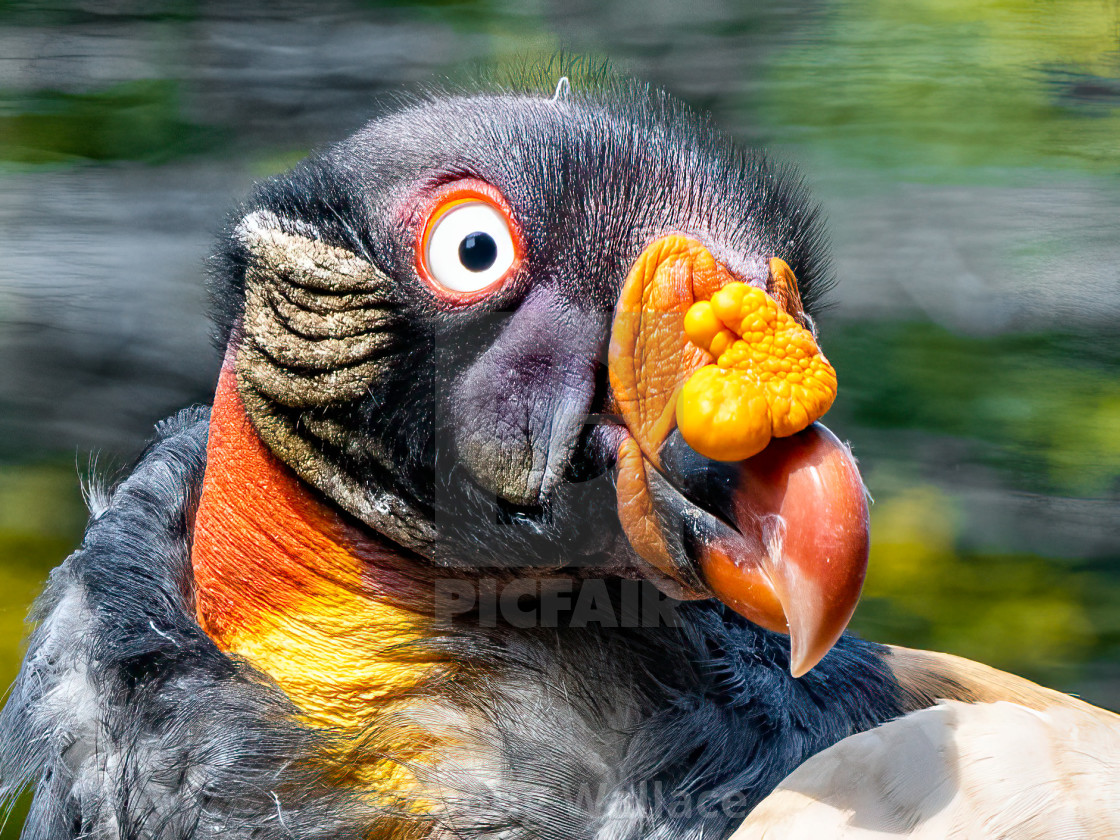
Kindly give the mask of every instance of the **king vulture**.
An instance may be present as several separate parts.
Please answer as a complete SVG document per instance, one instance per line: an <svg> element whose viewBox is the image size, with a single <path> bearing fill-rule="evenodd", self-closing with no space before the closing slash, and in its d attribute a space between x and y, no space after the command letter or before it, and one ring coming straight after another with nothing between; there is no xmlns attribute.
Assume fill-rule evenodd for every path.
<svg viewBox="0 0 1120 840"><path fill-rule="evenodd" d="M739 147L669 96L626 82L573 91L563 79L554 92L425 95L261 185L233 218L214 264L212 317L224 358L212 407L192 407L165 421L129 475L95 505L82 546L54 572L37 606L25 661L0 718L0 770L7 796L34 790L23 838L580 838L931 837L1120 837L1117 717L1011 676L950 656L876 645L844 633L863 581L869 541L866 495L850 450L818 422L836 395L836 375L818 345L813 316L828 280L818 214L793 173Z"/></svg>

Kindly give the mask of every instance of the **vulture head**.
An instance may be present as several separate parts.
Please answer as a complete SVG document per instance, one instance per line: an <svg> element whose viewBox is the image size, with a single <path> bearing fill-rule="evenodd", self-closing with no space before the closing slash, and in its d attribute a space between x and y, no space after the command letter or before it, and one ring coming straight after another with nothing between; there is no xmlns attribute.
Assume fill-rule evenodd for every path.
<svg viewBox="0 0 1120 840"><path fill-rule="evenodd" d="M194 556L203 626L235 648L245 601L279 610L280 590L248 592L253 575L235 564L230 543L244 486L268 485L273 499L299 494L298 518L320 503L342 514L337 542L392 569L347 580L344 589L373 586L395 598L418 599L432 579L569 581L597 577L650 580L675 599L717 598L754 622L791 636L791 670L802 675L824 656L847 624L858 597L867 557L867 513L863 486L848 449L816 420L833 400L836 378L816 346L813 313L828 282L818 214L795 175L755 152L742 150L680 103L636 85L574 92L563 79L553 97L505 94L435 97L408 105L261 186L233 224L214 285L220 343L225 346ZM243 450L245 435L259 437L265 452ZM218 486L229 471L242 489Z"/></svg>
<svg viewBox="0 0 1120 840"><path fill-rule="evenodd" d="M839 836L1040 836L1116 836L1116 716L965 659L864 642L843 633L860 592L869 548L865 492L850 451L818 422L836 396L837 376L819 347L813 319L827 281L816 211L791 173L739 148L671 98L631 85L572 91L565 80L553 94L435 95L405 106L263 185L231 221L212 284L223 363L212 408L189 409L162 424L151 447L93 515L82 546L50 578L22 670L0 716L0 795L36 787L24 837L441 838L620 838Z"/></svg>

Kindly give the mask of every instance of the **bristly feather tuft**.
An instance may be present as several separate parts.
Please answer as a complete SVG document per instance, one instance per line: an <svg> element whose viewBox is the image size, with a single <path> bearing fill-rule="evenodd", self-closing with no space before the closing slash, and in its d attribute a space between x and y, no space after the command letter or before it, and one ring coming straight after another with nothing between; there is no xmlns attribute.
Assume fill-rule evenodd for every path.
<svg viewBox="0 0 1120 840"><path fill-rule="evenodd" d="M108 509L111 494L108 481L99 474L97 452L92 452L89 456L87 467L84 471L78 466L79 490L92 519L97 519Z"/></svg>

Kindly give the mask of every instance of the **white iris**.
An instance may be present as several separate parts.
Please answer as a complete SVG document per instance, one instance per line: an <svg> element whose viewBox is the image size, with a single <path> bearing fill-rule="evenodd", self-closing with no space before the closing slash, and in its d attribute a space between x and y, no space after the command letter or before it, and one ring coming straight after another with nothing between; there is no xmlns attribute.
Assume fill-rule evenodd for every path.
<svg viewBox="0 0 1120 840"><path fill-rule="evenodd" d="M426 253L426 262L429 273L436 282L451 291L467 293L485 288L500 279L515 261L515 251L513 237L505 217L494 207L481 201L468 201L454 206L440 217L429 232ZM480 267L477 260L464 259L472 244L486 257ZM468 243L471 236L478 238ZM488 261L493 252L493 262Z"/></svg>

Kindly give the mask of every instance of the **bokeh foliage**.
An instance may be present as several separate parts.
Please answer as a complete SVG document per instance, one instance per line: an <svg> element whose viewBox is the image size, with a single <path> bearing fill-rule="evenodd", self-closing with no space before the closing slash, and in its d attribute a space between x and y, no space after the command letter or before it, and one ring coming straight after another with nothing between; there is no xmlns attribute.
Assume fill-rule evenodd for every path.
<svg viewBox="0 0 1120 840"><path fill-rule="evenodd" d="M828 336L829 356L844 378L838 412L863 429L904 429L976 441L971 459L1002 471L1002 480L1019 491L1086 497L1117 496L1120 488L1120 331L1023 333L988 337L964 336L927 322L848 323Z"/></svg>
<svg viewBox="0 0 1120 840"><path fill-rule="evenodd" d="M935 170L934 177L974 182L984 169L1029 166L1068 167L1116 174L1120 159L1120 28L1117 4L1106 0L923 0L901 3L884 0L852 0L828 5L812 37L777 57L755 105L770 125L790 127L789 141L812 143L843 166L900 167L912 170Z"/></svg>
<svg viewBox="0 0 1120 840"><path fill-rule="evenodd" d="M848 323L829 336L830 358L841 373L841 391L832 418L835 427L848 430L863 463L866 481L875 499L872 509L872 552L867 587L854 625L867 636L908 645L950 651L1016 671L1045 682L1074 687L1078 663L1116 663L1120 657L1120 566L1115 555L1088 544L1069 543L1070 556L1034 552L1012 533L993 532L968 505L970 485L978 474L991 486L1023 498L1084 498L1116 501L1120 493L1120 337L1111 333L1035 333L980 338L961 336L926 322ZM963 477L940 461L947 443L974 472Z"/></svg>
<svg viewBox="0 0 1120 840"><path fill-rule="evenodd" d="M183 116L177 81L156 79L123 83L86 93L73 93L50 90L28 91L0 91L0 160L24 164L58 164L70 162L126 160L159 163L187 154L215 147L218 133L214 129L193 123Z"/></svg>

